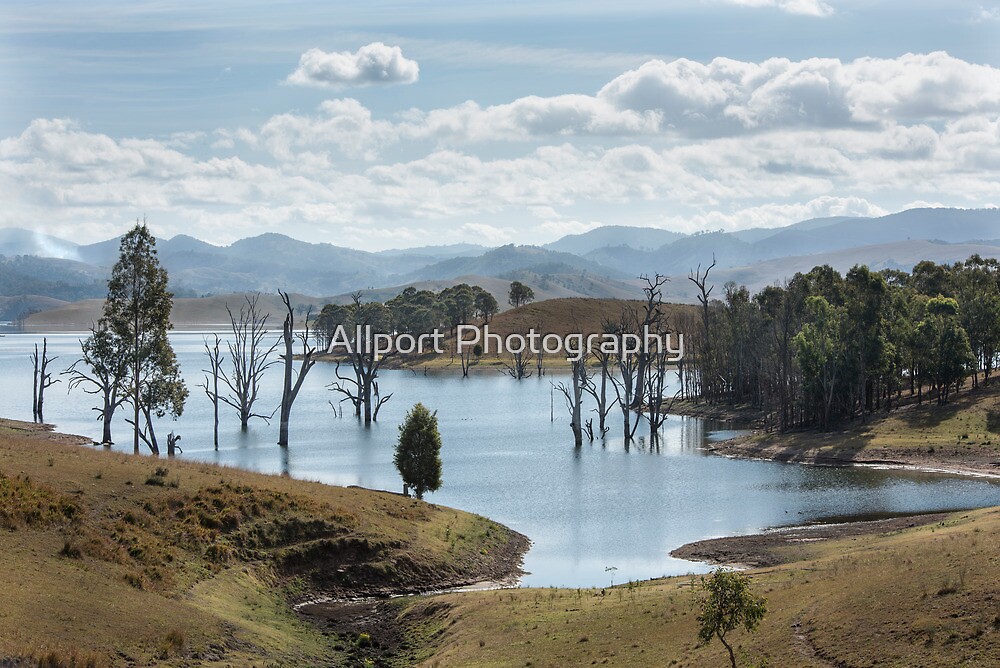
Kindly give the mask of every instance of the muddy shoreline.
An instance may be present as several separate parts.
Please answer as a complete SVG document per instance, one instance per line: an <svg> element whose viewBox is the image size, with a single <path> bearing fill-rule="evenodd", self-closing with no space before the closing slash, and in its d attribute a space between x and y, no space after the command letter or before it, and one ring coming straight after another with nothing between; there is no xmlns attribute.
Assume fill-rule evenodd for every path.
<svg viewBox="0 0 1000 668"><path fill-rule="evenodd" d="M858 520L834 523L815 523L769 529L757 534L716 538L697 541L683 545L669 553L673 557L697 562L743 568L759 568L770 567L798 560L796 548L812 542L866 535L888 533L940 522L958 511L919 514L872 520Z"/></svg>
<svg viewBox="0 0 1000 668"><path fill-rule="evenodd" d="M809 445L802 443L803 434L769 435L758 432L708 444L702 449L716 455L735 458L765 460L786 463L836 467L859 466L879 467L930 473L983 477L1000 477L1000 461L995 453L971 451L957 446L941 446L929 451L912 448L893 448L849 443L834 450L827 447Z"/></svg>

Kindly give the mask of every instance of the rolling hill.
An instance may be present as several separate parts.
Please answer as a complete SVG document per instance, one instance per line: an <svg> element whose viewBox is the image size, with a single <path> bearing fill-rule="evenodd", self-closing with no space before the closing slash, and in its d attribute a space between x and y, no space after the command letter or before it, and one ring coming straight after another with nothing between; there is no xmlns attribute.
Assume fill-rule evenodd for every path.
<svg viewBox="0 0 1000 668"><path fill-rule="evenodd" d="M506 302L506 283L516 279L531 285L540 299L564 297L631 298L639 294L636 276L657 273L678 277L667 292L670 298L688 302L692 297L684 279L691 268L717 261L714 277L720 285L730 279L754 288L780 281L818 264L828 263L843 270L860 261L870 266L909 269L920 258L952 263L974 252L993 257L1000 253L1000 210L922 209L904 211L877 218L837 217L809 219L783 228L706 232L688 235L655 228L608 226L566 237L543 246L513 245L491 248L466 243L371 252L299 240L275 232L242 239L228 246L216 246L185 235L157 241L159 257L170 274L171 288L179 298L251 292L274 294L278 288L307 296L313 303L323 303L326 295L344 296L358 290L384 298L410 285L440 288L462 282L477 283L492 291L501 303ZM83 246L32 230L0 229L0 296L45 298L66 301L102 297L110 267L117 258L118 238Z"/></svg>

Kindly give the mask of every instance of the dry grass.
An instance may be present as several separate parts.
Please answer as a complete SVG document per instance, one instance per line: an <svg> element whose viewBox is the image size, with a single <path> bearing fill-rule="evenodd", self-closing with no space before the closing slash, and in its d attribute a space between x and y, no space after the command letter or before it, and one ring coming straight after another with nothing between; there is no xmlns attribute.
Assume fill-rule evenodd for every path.
<svg viewBox="0 0 1000 668"><path fill-rule="evenodd" d="M893 462L926 467L983 473L1000 474L1000 383L994 382L991 387L962 392L945 405L939 405L933 401L907 405L888 415L871 416L866 423L856 421L831 432L804 431L785 434L760 434L741 441L717 444L714 449L737 455L747 454L787 461L812 462Z"/></svg>
<svg viewBox="0 0 1000 668"><path fill-rule="evenodd" d="M751 637L736 633L736 641L747 657L767 660L769 666L995 666L1000 651L1000 508L953 515L946 522L895 533L808 544L796 549L806 560L775 568L751 572L755 589L767 597L770 608L758 633ZM609 589L528 589L445 595L413 602L407 614L423 623L436 648L422 666L573 666L596 665L643 666L722 666L727 660L720 644L697 647L694 578L682 577ZM427 615L427 606L434 606L434 615Z"/></svg>
<svg viewBox="0 0 1000 668"><path fill-rule="evenodd" d="M195 463L139 457L69 444L72 439L8 421L0 421L0 592L0 658L25 657L51 665L125 664L246 665L266 659L281 665L310 665L336 657L330 640L292 614L287 599L311 589L351 593L432 585L495 575L512 534L486 519L392 494L328 486ZM461 542L448 537L454 532L469 537Z"/></svg>

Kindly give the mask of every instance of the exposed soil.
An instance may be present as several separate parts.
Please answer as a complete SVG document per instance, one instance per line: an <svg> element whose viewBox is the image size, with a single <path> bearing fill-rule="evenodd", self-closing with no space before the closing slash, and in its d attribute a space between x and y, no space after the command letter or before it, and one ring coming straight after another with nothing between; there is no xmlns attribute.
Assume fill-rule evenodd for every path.
<svg viewBox="0 0 1000 668"><path fill-rule="evenodd" d="M794 548L804 543L863 535L888 533L905 529L939 522L953 513L948 512L905 516L874 520L855 521L830 524L814 524L772 529L759 534L710 539L689 543L671 551L671 556L692 561L749 568L769 567L798 560Z"/></svg>
<svg viewBox="0 0 1000 668"><path fill-rule="evenodd" d="M706 444L704 450L720 455L739 458L772 460L777 462L833 466L852 466L859 465L904 468L954 474L1000 476L1000 459L995 451L965 448L958 445L934 447L931 451L914 448L897 448L874 446L859 439L851 439L852 432L845 432L843 442L835 448L825 447L817 434L817 445L813 446L801 439L802 434L794 434L788 439L780 437L760 438L757 434L741 436L733 439Z"/></svg>
<svg viewBox="0 0 1000 668"><path fill-rule="evenodd" d="M763 424L765 412L747 405L731 406L679 399L670 403L667 412L678 415L703 418L728 422L738 428L754 427Z"/></svg>

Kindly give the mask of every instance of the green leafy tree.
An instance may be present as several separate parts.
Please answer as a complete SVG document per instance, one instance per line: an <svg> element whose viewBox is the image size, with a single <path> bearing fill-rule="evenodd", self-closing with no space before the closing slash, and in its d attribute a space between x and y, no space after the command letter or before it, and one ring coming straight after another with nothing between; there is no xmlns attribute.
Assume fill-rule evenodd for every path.
<svg viewBox="0 0 1000 668"><path fill-rule="evenodd" d="M475 312L476 316L482 319L484 323L488 323L495 314L499 312L499 304L492 294L478 286L474 286L473 290L475 294Z"/></svg>
<svg viewBox="0 0 1000 668"><path fill-rule="evenodd" d="M86 393L101 396L102 406L95 409L103 426L101 443L107 446L113 445L111 426L113 415L125 400L128 389L125 384L129 360L123 353L123 348L114 333L102 322L91 327L91 336L81 341L82 356L64 373L69 377L68 384L70 391L79 387Z"/></svg>
<svg viewBox="0 0 1000 668"><path fill-rule="evenodd" d="M716 638L722 643L728 652L732 668L737 666L734 651L726 637L729 632L741 627L748 633L754 632L767 611L766 598L753 594L749 577L739 572L718 569L706 577L701 578L701 588L704 594L697 619L699 626L698 636L701 644L707 644Z"/></svg>
<svg viewBox="0 0 1000 668"><path fill-rule="evenodd" d="M820 418L821 427L829 427L833 401L836 395L837 382L843 366L844 343L842 337L843 308L832 306L823 296L811 296L805 304L810 319L793 340L802 373L805 398L807 404Z"/></svg>
<svg viewBox="0 0 1000 668"><path fill-rule="evenodd" d="M394 462L405 484L415 492L417 499L422 499L425 491L436 491L441 485L442 464L440 457L441 439L437 423L436 412L432 413L421 403L417 403L408 413L403 423L399 428L399 437L394 458Z"/></svg>
<svg viewBox="0 0 1000 668"><path fill-rule="evenodd" d="M529 303L534 300L535 296L531 288L518 281L513 281L510 285L508 296L508 300L511 306L515 308Z"/></svg>
<svg viewBox="0 0 1000 668"><path fill-rule="evenodd" d="M929 381L938 394L938 403L947 403L952 386L960 384L974 367L975 359L972 353L968 336L960 324L958 304L954 299L947 297L935 297L927 301L925 308L925 317L916 328L917 336L921 349L920 376Z"/></svg>
<svg viewBox="0 0 1000 668"><path fill-rule="evenodd" d="M169 414L175 418L181 414L187 394L181 378L178 364L167 335L172 326L170 319L173 295L167 290L167 273L157 258L155 240L144 223L138 224L121 238L119 259L113 267L104 308L104 320L119 342L123 356L127 359L127 370L124 384L128 389L127 401L132 407L132 418L127 420L133 427L134 452L139 453L140 441L145 442L153 454L159 454L152 418Z"/></svg>

